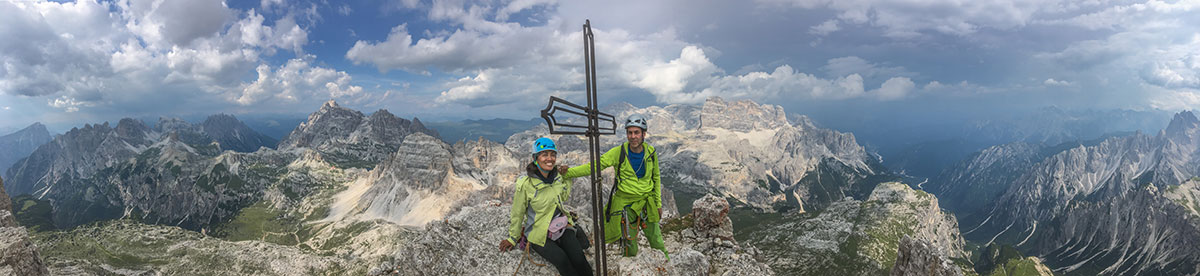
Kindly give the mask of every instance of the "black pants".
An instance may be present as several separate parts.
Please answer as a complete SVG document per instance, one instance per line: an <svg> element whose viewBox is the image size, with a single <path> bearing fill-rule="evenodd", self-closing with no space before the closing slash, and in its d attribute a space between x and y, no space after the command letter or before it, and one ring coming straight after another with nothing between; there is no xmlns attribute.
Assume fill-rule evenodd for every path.
<svg viewBox="0 0 1200 276"><path fill-rule="evenodd" d="M533 250L555 266L559 273L564 276L579 275L593 275L593 271L584 254L584 252L572 228L567 228L561 237L556 241L547 239L544 247L530 243Z"/></svg>

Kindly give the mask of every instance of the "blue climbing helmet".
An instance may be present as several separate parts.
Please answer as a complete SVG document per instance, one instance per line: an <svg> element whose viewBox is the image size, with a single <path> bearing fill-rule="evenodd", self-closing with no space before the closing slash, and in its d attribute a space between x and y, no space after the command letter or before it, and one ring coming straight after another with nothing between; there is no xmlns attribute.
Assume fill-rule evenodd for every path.
<svg viewBox="0 0 1200 276"><path fill-rule="evenodd" d="M633 127L640 127L644 131L648 130L646 118L639 114L633 114L628 117L624 124L624 128Z"/></svg>
<svg viewBox="0 0 1200 276"><path fill-rule="evenodd" d="M541 137L534 141L532 149L532 155L536 157L539 153L543 151L550 150L557 152L557 149L555 143L551 138L545 137Z"/></svg>

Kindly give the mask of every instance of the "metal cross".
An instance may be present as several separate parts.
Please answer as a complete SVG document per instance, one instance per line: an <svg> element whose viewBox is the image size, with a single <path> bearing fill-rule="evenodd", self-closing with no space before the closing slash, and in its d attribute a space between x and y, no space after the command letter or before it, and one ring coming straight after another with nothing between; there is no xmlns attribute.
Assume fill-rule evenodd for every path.
<svg viewBox="0 0 1200 276"><path fill-rule="evenodd" d="M591 171L590 177L592 188L591 194L592 200L593 238L592 245L595 251L595 272L599 275L607 275L607 261L604 240L604 222L607 217L603 215L603 187L600 176L599 167L599 160L602 152L600 146L599 136L615 134L616 122L612 115L600 112L597 107L594 39L589 20L585 20L583 27L585 76L587 103L586 107L581 106L556 97L551 96L547 107L541 111L541 117L546 121L551 134L585 135L588 139ZM554 115L559 111L586 117L587 125L582 125L559 121ZM603 120L609 127L604 127L600 125ZM555 105L557 103L565 106Z"/></svg>

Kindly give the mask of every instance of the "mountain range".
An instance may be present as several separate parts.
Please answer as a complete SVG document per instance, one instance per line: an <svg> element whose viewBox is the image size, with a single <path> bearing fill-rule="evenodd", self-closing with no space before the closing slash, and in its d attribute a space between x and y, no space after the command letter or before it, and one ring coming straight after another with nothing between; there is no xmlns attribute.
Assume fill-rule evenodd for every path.
<svg viewBox="0 0 1200 276"><path fill-rule="evenodd" d="M43 124L35 123L27 127L6 135L0 136L0 173L21 159L26 157L40 146L54 139Z"/></svg>
<svg viewBox="0 0 1200 276"><path fill-rule="evenodd" d="M806 116L787 114L780 106L711 98L702 104L640 107L619 103L602 108L620 119L636 113L648 117L648 139L662 165L665 234L673 259L646 252L633 259L609 256L613 270L623 273L681 275L708 274L838 274L861 275L923 273L952 276L1025 271L1023 275L1067 274L1195 273L1198 262L1193 251L1200 211L1200 182L1191 178L1200 172L1200 122L1190 113L1178 113L1166 129L1153 136L1139 133L1049 145L1037 141L1000 144L972 154L927 182L907 183L882 164L885 158L860 145L854 134L823 128ZM277 143L228 115L215 115L199 125L164 117L152 128L135 119L84 126L55 137L8 170L4 189L22 204L14 210L19 220L44 216L57 230L36 228L29 239L42 247L50 273L201 273L184 264L230 263L212 274L497 274L517 269L521 252L494 252L504 229L515 180L524 173L529 144L538 137L553 137L559 145L559 164L580 165L586 162L586 143L583 137L551 134L541 123L515 133L500 143L487 139L460 139L451 144L419 120L398 118L386 110L365 114L328 101ZM591 225L588 179L575 179L566 210L581 213L583 225ZM600 138L603 149L624 143L624 131ZM602 190L609 191L613 171L605 169ZM460 257L470 266L430 261ZM538 275L554 273L542 266L526 271ZM113 255L79 254L80 250L117 253Z"/></svg>
<svg viewBox="0 0 1200 276"><path fill-rule="evenodd" d="M1183 275L1200 273L1200 251L1194 250L1200 240L1200 220L1192 199L1198 191L1192 179L1200 173L1200 121L1189 111L1175 115L1166 128L1151 136L1143 133L1049 146L1019 143L991 147L956 165L931 184L931 189L940 196L960 199L947 206L962 217L966 237L979 241L1011 245L1020 251L1041 257L1059 273L1075 275L1114 274L1164 274Z"/></svg>

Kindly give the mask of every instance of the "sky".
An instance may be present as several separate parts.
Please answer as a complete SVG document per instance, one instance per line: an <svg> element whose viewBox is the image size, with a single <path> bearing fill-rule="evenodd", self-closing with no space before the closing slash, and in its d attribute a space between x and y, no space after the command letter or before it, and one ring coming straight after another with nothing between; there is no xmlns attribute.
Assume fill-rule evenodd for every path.
<svg viewBox="0 0 1200 276"><path fill-rule="evenodd" d="M328 100L368 113L382 108L403 117L439 120L507 118L525 120L536 116L551 95L583 103L582 24L590 18L596 39L599 100L602 105L623 101L639 106L702 103L711 96L781 105L790 113L811 114L819 120L938 121L1014 114L1049 106L1070 109L1188 110L1200 105L1200 1L963 1L955 0L561 1L550 0L478 1L292 1L146 0L49 2L16 0L0 2L0 129L15 129L40 121L58 133L86 123L115 122L121 118L193 117L221 113L243 116L306 116Z"/></svg>

